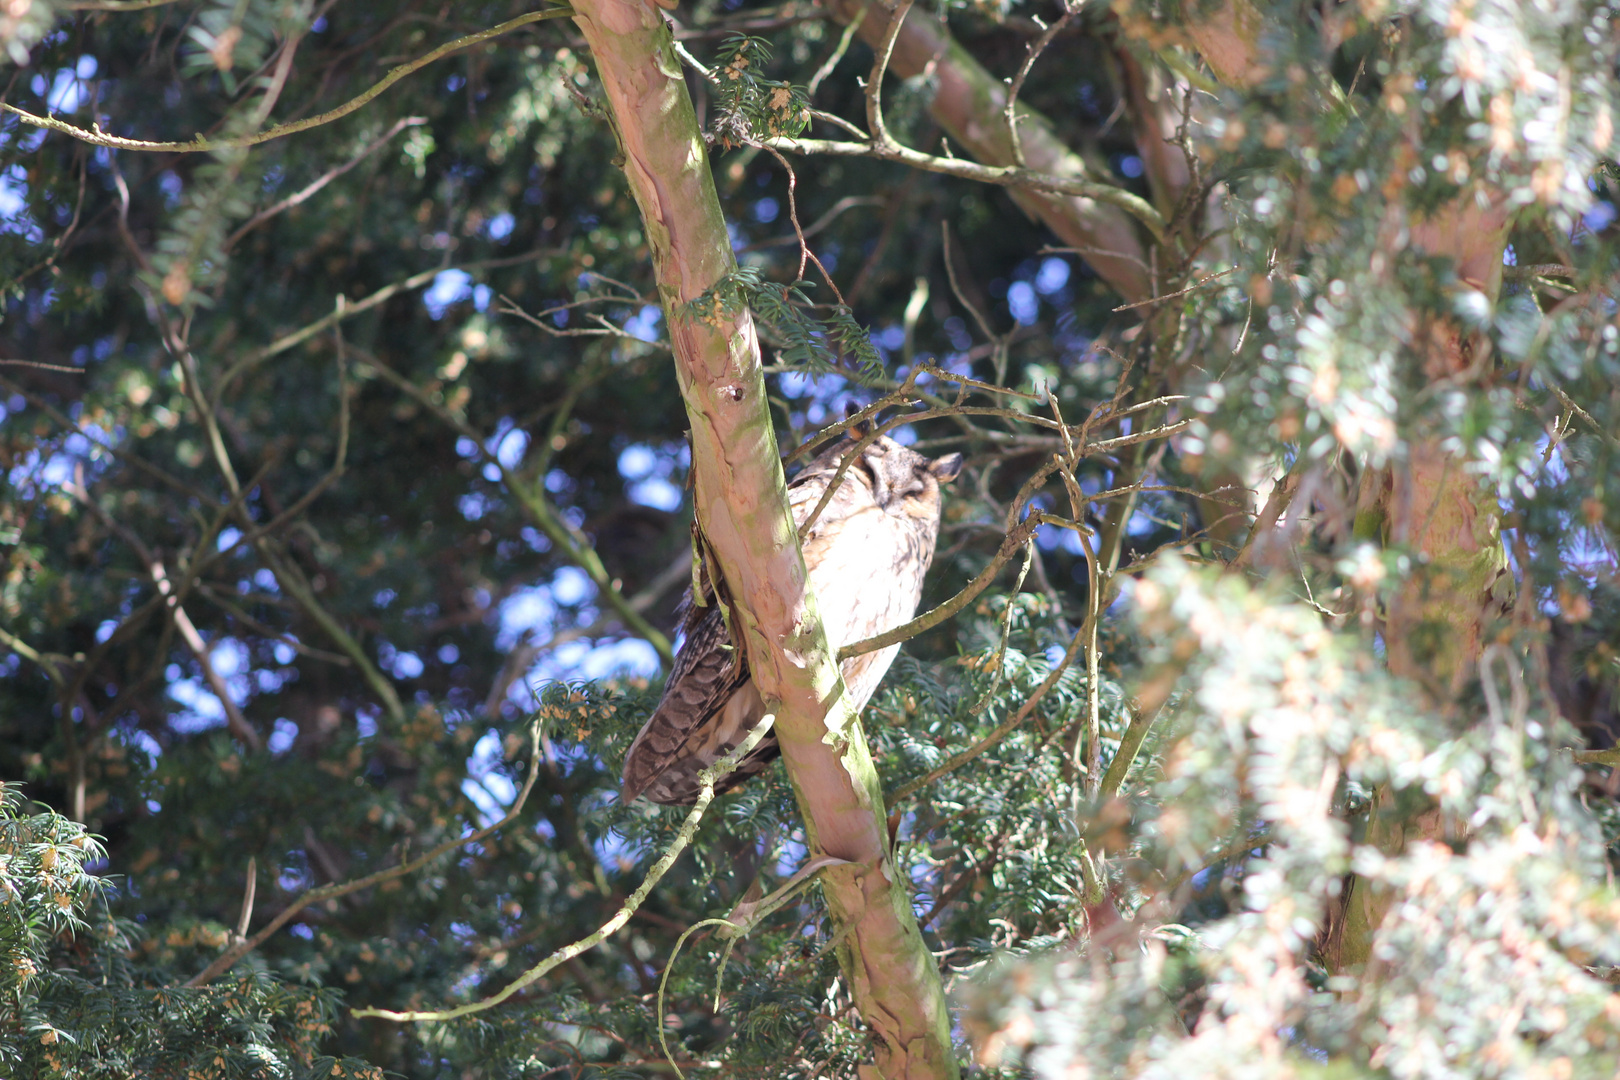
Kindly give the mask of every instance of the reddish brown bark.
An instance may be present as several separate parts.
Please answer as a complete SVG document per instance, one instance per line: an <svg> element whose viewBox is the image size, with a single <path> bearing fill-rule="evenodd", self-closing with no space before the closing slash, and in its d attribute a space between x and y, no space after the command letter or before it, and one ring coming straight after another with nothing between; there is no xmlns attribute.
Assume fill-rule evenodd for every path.
<svg viewBox="0 0 1620 1080"><path fill-rule="evenodd" d="M891 863L881 790L858 720L844 701L844 686L816 609L786 497L786 487L769 413L754 326L746 309L732 316L696 319L686 306L735 269L730 242L670 31L655 7L637 0L580 0L574 17L590 45L621 140L625 171L644 220L692 431L695 512L728 591L755 684L776 718L775 729L804 820L812 854L844 860L821 873L823 892L841 938L840 960L857 1008L872 1033L876 1073L882 1077L933 1080L957 1076L947 1009L936 963L921 938L905 878Z"/></svg>
<svg viewBox="0 0 1620 1080"><path fill-rule="evenodd" d="M1416 565L1387 603L1382 633L1390 672L1428 687L1434 707L1444 711L1475 673L1493 622L1502 611L1511 580L1500 538L1500 508L1494 494L1439 437L1419 435L1408 440L1394 463L1381 467L1365 466L1357 509L1358 532L1376 533L1386 544L1410 552ZM1472 189L1425 218L1404 223L1392 218L1388 248L1392 259L1449 256L1459 281L1493 300L1500 285L1510 215L1499 196L1481 200ZM1268 73L1260 44L1261 19L1248 0L1231 0L1214 10L1199 10L1183 29L1219 80L1236 88L1251 86ZM1483 341L1450 318L1434 320L1411 342L1430 381L1466 382L1480 378L1489 358ZM1368 959L1373 936L1388 910L1388 899L1356 878L1325 938L1329 966L1354 967ZM1434 813L1400 823L1375 812L1368 841L1395 855L1414 837L1440 837L1447 825ZM1161 33L1157 27L1131 27L1143 36Z"/></svg>

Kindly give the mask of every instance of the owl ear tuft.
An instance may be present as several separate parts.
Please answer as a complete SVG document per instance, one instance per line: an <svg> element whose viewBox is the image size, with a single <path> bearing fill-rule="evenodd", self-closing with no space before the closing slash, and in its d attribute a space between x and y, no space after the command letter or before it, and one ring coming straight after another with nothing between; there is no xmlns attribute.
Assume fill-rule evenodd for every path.
<svg viewBox="0 0 1620 1080"><path fill-rule="evenodd" d="M959 453L953 453L931 461L928 466L929 472L942 482L947 482L953 480L960 474L964 461L963 455Z"/></svg>

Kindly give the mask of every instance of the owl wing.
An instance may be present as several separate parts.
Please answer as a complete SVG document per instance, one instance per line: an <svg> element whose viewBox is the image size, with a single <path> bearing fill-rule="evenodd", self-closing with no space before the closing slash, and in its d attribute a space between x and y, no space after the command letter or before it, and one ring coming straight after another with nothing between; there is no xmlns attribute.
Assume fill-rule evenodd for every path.
<svg viewBox="0 0 1620 1080"><path fill-rule="evenodd" d="M697 774L733 750L763 715L763 704L751 680L746 658L735 651L717 603L705 609L689 609L685 638L659 704L631 745L624 765L621 802L627 804L643 794L662 805L688 805L695 801L699 788ZM819 500L831 478L831 472L811 466L790 485L789 497L795 523L800 525ZM716 783L716 793L727 791L764 769L780 753L775 734L768 733L734 771ZM846 481L811 531L824 548L838 532L838 522L850 509L840 504L857 497L860 485Z"/></svg>
<svg viewBox="0 0 1620 1080"><path fill-rule="evenodd" d="M660 702L631 745L625 761L621 801L627 804L648 789L685 758L689 762L704 741L702 729L713 721L729 700L750 681L746 659L734 652L718 605L711 605L705 614L689 622L687 633ZM702 760L689 770L694 780L692 798L696 795L695 774L713 761Z"/></svg>

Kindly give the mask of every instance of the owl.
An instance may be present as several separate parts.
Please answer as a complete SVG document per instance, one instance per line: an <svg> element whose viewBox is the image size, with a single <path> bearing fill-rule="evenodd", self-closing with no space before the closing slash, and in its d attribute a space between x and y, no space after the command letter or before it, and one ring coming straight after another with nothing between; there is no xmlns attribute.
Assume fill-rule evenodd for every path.
<svg viewBox="0 0 1620 1080"><path fill-rule="evenodd" d="M803 528L854 444L847 440L818 456L788 484L789 502L830 646L833 650L896 627L913 617L935 548L941 509L941 484L955 478L963 464L960 453L931 460L885 436L874 440L850 466L836 492L806 534ZM684 639L660 703L632 743L625 762L621 798L626 805L640 795L666 805L691 805L699 795L698 773L737 747L766 712L740 650L733 648L718 603L696 606L688 595L683 626ZM842 673L854 710L862 709L898 653L898 644L843 661ZM742 762L716 785L717 794L762 771L780 753L775 734L768 734Z"/></svg>

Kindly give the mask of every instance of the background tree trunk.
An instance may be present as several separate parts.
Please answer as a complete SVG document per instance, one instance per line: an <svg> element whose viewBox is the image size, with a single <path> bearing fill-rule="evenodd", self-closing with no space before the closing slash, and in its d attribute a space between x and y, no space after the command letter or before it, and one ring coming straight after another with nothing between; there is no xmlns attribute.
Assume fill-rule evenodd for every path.
<svg viewBox="0 0 1620 1080"><path fill-rule="evenodd" d="M943 22L931 13L910 4L895 38L888 71L899 78L912 78L930 71L939 83L929 103L930 114L949 136L985 165L1006 166L1016 164L1011 133L1005 113L1009 90L1006 82L995 77L957 42ZM1135 222L1122 210L1087 198L1013 189L1010 193L1019 206L1051 228L1128 301L1139 301L1154 294L1147 253ZM1085 179L1091 175L1086 163L1055 134L1049 121L1035 110L1019 104L1017 129L1025 165L1039 172ZM873 48L880 48L890 31L894 12L879 0L832 0L830 6L836 18L847 24L859 18L858 35Z"/></svg>
<svg viewBox="0 0 1620 1080"><path fill-rule="evenodd" d="M1491 624L1504 611L1503 582L1511 589L1511 577L1500 535L1500 510L1496 497L1467 469L1465 460L1433 438L1412 440L1404 458L1379 467L1363 460L1357 522L1379 524L1379 541L1411 551L1419 563L1387 602L1381 629L1389 672L1423 685L1441 713L1476 675ZM1494 304L1498 292L1511 217L1499 193L1481 193L1470 187L1454 202L1440 207L1422 221L1391 223L1385 272L1392 272L1394 259L1433 256L1450 258L1461 287L1476 289ZM1236 88L1251 87L1269 74L1259 35L1264 22L1248 0L1233 0L1187 25L1187 34L1220 81ZM1323 936L1325 959L1334 970L1364 966L1391 900L1353 876ZM1471 382L1485 368L1474 361L1483 341L1450 319L1424 327L1425 372L1433 381ZM1436 812L1401 821L1384 791L1374 796L1368 839L1390 855L1399 855L1414 839L1440 839L1448 826Z"/></svg>

